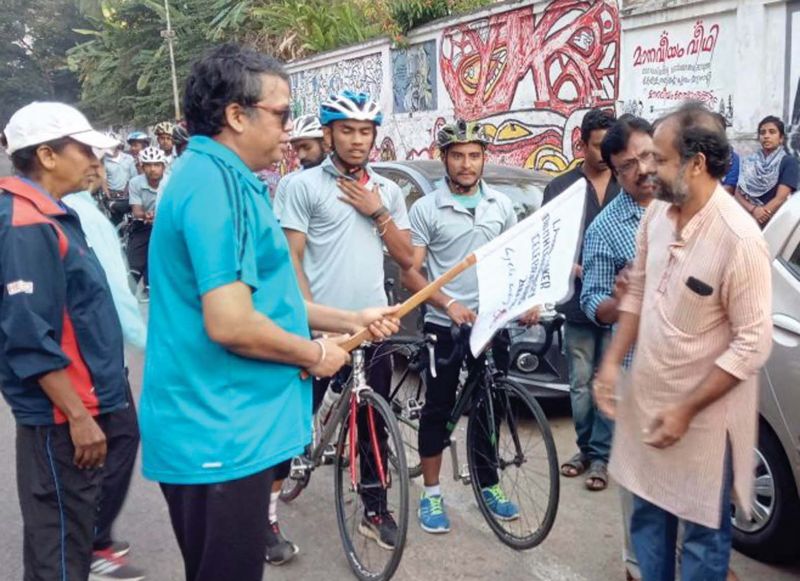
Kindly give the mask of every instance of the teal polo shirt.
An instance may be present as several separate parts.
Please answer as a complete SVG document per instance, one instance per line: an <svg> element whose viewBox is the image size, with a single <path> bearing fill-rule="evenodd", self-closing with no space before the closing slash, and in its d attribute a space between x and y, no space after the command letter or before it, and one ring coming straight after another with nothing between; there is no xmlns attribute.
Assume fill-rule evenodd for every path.
<svg viewBox="0 0 800 581"><path fill-rule="evenodd" d="M240 280L251 288L254 308L286 331L308 339L309 327L305 304L294 272L286 239L272 212L267 189L234 152L210 138L195 135L173 171L162 198L150 241L149 256L151 295L143 391L140 406L143 472L147 479L174 484L209 484L246 477L299 454L311 438L311 382L300 378L300 370L293 366L242 357L213 342L204 329L201 296L214 289Z"/></svg>

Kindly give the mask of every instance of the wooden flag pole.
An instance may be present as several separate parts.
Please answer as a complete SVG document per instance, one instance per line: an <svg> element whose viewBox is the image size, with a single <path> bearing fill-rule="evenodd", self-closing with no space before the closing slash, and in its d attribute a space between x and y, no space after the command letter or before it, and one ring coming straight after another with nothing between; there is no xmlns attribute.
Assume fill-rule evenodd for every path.
<svg viewBox="0 0 800 581"><path fill-rule="evenodd" d="M431 282L425 287L402 303L401 307L395 316L399 319L408 314L431 297L444 286L460 274L475 264L477 260L474 254L470 254L469 256L446 272L442 276ZM350 339L340 345L342 348L349 352L356 348L363 343L370 340L372 336L368 329L364 328Z"/></svg>

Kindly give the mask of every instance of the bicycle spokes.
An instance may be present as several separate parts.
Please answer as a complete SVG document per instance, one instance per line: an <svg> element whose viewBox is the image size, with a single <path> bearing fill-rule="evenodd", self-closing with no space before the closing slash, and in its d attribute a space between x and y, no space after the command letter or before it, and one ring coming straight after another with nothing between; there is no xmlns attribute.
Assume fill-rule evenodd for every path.
<svg viewBox="0 0 800 581"><path fill-rule="evenodd" d="M558 503L559 485L556 451L546 418L535 400L512 382L500 381L492 389L492 397L482 398L472 410L467 431L467 452L474 493L482 512L491 528L503 542L514 548L523 549L535 546L546 537L554 521Z"/></svg>
<svg viewBox="0 0 800 581"><path fill-rule="evenodd" d="M404 473L407 469L402 441L394 416L385 401L369 390L352 399L348 416L340 431L335 470L335 483L337 519L347 558L357 578L367 580L389 579L399 563L405 542L408 514L408 478L392 478L387 469L387 459L392 456L392 465L397 464ZM388 522L396 522L396 540L388 544L385 529ZM349 467L343 465L342 458L350 458Z"/></svg>

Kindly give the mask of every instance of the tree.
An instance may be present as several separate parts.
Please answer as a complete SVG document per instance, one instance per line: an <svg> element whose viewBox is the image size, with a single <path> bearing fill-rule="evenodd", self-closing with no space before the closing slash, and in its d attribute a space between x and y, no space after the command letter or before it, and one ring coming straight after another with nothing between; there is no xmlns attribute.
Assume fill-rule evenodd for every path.
<svg viewBox="0 0 800 581"><path fill-rule="evenodd" d="M73 29L87 25L72 0L0 0L0 37L3 41L0 45L0 61L3 71L0 86L0 122L5 123L15 110L34 100L57 100L69 103L77 103L80 87L77 76L67 68L66 52L80 42L81 38Z"/></svg>

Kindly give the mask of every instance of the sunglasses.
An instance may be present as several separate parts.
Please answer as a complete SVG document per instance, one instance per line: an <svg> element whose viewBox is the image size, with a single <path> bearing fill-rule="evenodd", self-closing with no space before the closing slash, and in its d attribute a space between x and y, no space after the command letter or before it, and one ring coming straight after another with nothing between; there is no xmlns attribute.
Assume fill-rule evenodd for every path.
<svg viewBox="0 0 800 581"><path fill-rule="evenodd" d="M291 108L288 107L279 109L256 103L248 106L254 108L260 109L279 117L281 121L282 126L286 125L291 121L292 117Z"/></svg>

